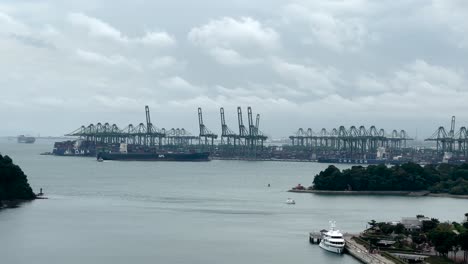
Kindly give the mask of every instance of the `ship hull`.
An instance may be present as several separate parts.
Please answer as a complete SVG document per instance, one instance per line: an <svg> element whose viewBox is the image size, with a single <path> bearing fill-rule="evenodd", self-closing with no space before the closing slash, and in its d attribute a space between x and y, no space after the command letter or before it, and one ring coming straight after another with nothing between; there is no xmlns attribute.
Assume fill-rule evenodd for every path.
<svg viewBox="0 0 468 264"><path fill-rule="evenodd" d="M23 143L30 144L34 143L36 139L33 137L20 136L17 138L17 142L19 143Z"/></svg>
<svg viewBox="0 0 468 264"><path fill-rule="evenodd" d="M332 246L328 245L322 240L319 244L319 246L323 249L328 250L326 251L332 252L338 254L342 254L344 251L344 246L340 247Z"/></svg>
<svg viewBox="0 0 468 264"><path fill-rule="evenodd" d="M209 155L211 154L208 152L203 152L201 153L100 153L97 155L97 159L107 160L130 161L183 161L187 162L206 161L210 161Z"/></svg>

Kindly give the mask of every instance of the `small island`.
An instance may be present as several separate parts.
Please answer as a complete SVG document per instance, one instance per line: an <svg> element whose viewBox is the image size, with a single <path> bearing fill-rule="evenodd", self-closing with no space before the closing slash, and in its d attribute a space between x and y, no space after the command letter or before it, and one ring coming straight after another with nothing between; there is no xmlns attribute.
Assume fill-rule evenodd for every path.
<svg viewBox="0 0 468 264"><path fill-rule="evenodd" d="M306 192L336 194L380 194L413 195L448 196L453 197L468 198L468 163L459 165L449 164L427 165L423 167L414 163L406 163L401 165L397 165L389 167L385 165L354 166L349 169L340 170L332 165L323 171L316 175L313 181L313 186L306 188L299 185L289 190L295 192Z"/></svg>
<svg viewBox="0 0 468 264"><path fill-rule="evenodd" d="M19 166L15 165L12 160L9 156L4 156L0 155L0 209L4 207L9 207L14 206L22 201L34 200L33 199L37 198L35 194L29 184L26 176Z"/></svg>

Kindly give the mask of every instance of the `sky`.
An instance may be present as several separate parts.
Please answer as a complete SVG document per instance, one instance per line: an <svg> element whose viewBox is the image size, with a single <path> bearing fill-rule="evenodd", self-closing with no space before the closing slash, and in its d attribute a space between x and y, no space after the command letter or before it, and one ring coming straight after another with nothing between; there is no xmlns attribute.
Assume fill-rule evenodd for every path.
<svg viewBox="0 0 468 264"><path fill-rule="evenodd" d="M457 117L457 128L468 125L468 0L327 0L260 0L134 1L0 0L0 135L63 135L85 125L98 122L116 124L122 128L131 123L135 125L145 121L144 106L149 105L153 124L160 128L183 128L198 135L197 107L203 108L205 125L214 132L220 133L219 107L224 107L228 126L237 131L237 106L241 106L247 123L247 107L251 105L254 115L261 114L260 129L270 137L277 138L290 136L300 127L318 132L323 128L331 129L341 126L375 126L389 131L405 129L410 136L422 139L429 136L441 125L449 127L452 114Z"/></svg>

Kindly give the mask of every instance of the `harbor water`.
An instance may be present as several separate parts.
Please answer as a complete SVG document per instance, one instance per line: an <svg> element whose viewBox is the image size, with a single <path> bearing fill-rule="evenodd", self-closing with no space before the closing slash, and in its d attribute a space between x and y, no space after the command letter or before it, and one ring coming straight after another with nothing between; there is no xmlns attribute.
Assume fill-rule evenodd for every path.
<svg viewBox="0 0 468 264"><path fill-rule="evenodd" d="M313 176L329 165L318 163L296 162L213 161L209 162L123 162L113 161L97 162L92 158L42 156L38 153L50 151L54 141L38 139L35 144L20 144L0 138L0 153L11 156L27 175L31 185L37 193L41 187L49 199L25 203L18 208L0 210L0 247L1 263L47 263L52 264L71 263L95 263L104 264L133 263L352 263L359 263L348 255L340 256L328 252L308 243L309 232L328 227L329 220L335 220L339 229L349 233L357 233L366 228L366 223L373 219L380 221L394 221L406 216L421 214L445 221L461 221L467 210L467 200L450 198L428 197L370 196L327 195L290 193L286 191L299 183L306 186L312 185ZM285 204L288 198L295 199L296 205ZM343 169L349 165L336 165Z"/></svg>

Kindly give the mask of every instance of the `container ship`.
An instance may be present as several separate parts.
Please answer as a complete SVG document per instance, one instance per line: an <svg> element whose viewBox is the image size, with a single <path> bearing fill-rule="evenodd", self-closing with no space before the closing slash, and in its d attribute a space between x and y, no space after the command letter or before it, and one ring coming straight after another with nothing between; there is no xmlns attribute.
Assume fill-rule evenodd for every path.
<svg viewBox="0 0 468 264"><path fill-rule="evenodd" d="M96 156L98 161L109 160L135 161L210 161L210 152L155 152L127 152L127 144L121 142L120 146L119 151L113 152L99 152Z"/></svg>
<svg viewBox="0 0 468 264"><path fill-rule="evenodd" d="M91 157L95 157L96 155L96 149L94 145L91 146L87 144L82 144L82 142L78 140L72 140L74 141L68 140L70 141L56 142L54 143L54 147L52 153L53 155L62 156L76 156Z"/></svg>
<svg viewBox="0 0 468 264"><path fill-rule="evenodd" d="M34 143L36 139L34 137L21 135L17 137L17 142L20 143L25 143L30 144Z"/></svg>
<svg viewBox="0 0 468 264"><path fill-rule="evenodd" d="M112 153L100 152L97 156L98 161L107 160L111 160L134 161L208 161L210 160L209 155L210 157L210 152L188 153Z"/></svg>

